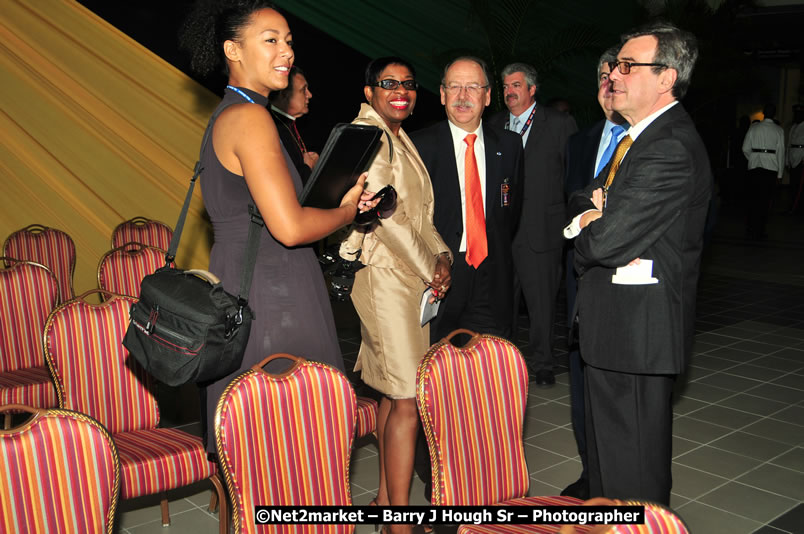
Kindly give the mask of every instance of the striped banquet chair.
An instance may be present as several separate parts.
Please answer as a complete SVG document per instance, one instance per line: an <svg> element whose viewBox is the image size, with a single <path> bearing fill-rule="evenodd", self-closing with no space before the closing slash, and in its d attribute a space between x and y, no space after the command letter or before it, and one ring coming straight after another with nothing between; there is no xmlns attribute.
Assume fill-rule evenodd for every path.
<svg viewBox="0 0 804 534"><path fill-rule="evenodd" d="M162 249L168 251L173 232L172 228L164 223L142 217L135 217L118 225L113 231L111 240L112 248L118 248L129 242L135 242Z"/></svg>
<svg viewBox="0 0 804 534"><path fill-rule="evenodd" d="M137 299L113 294L100 305L92 305L84 299L98 291L93 290L62 305L53 311L45 327L44 338L46 359L55 383L60 407L85 413L95 418L106 427L113 436L118 449L122 470L121 498L125 499L164 492L207 479L214 484L219 501L224 496L222 483L216 473L216 465L209 461L201 439L176 428L159 428L159 413L152 379L121 344L129 323L129 308ZM162 497L162 525L170 524L167 497ZM225 532L226 520L221 516L221 532Z"/></svg>
<svg viewBox="0 0 804 534"><path fill-rule="evenodd" d="M254 506L260 504L283 505L351 505L351 499L348 469L355 428L355 396L351 385L344 375L330 366L286 354L274 354L234 380L224 392L217 406L215 421L216 443L219 462L225 478L233 508L233 521L236 533L272 532L283 533L352 533L355 525L276 525L257 528L254 521ZM279 357L293 360L292 366L281 374L269 374L262 367Z"/></svg>
<svg viewBox="0 0 804 534"><path fill-rule="evenodd" d="M575 505L583 502L571 497L525 497L530 486L522 439L523 426L528 390L528 375L526 365L518 349L510 341L490 335L481 335L465 330L457 330L431 347L419 365L417 372L417 402L430 453L432 472L432 504L453 506L478 505ZM557 532L558 525L461 525L459 533L526 533ZM457 347L449 342L454 336L461 333L473 336L465 346ZM577 533L588 532L588 527L579 527Z"/></svg>
<svg viewBox="0 0 804 534"><path fill-rule="evenodd" d="M370 434L376 435L378 405L377 401L371 398L358 396L356 399L356 416L355 437L360 438Z"/></svg>
<svg viewBox="0 0 804 534"><path fill-rule="evenodd" d="M57 397L45 361L42 345L42 335L47 317L58 303L59 297L58 281L50 270L37 263L0 258L12 266L0 270L0 404L22 404L39 408L57 407ZM11 412L5 412L5 427L11 425Z"/></svg>
<svg viewBox="0 0 804 534"><path fill-rule="evenodd" d="M95 420L83 414L61 409L36 409L20 405L0 406L0 411L29 412L34 416L15 428L0 432L0 532L38 534L109 534L113 532L120 480L118 457L115 446L107 430Z"/></svg>
<svg viewBox="0 0 804 534"><path fill-rule="evenodd" d="M59 281L59 293L62 303L74 297L73 284L73 277L76 261L76 251L74 242L68 234L60 230L33 224L11 234L4 242L2 256L39 263L50 269ZM6 266L10 265L7 261Z"/></svg>
<svg viewBox="0 0 804 534"><path fill-rule="evenodd" d="M159 268L165 265L166 250L132 242L111 250L104 254L99 263L97 274L99 289L117 294L138 297L142 279L146 276L153 273Z"/></svg>
<svg viewBox="0 0 804 534"><path fill-rule="evenodd" d="M600 497L588 500L584 504L590 506L645 506L644 523L639 524L600 526L593 527L589 534L690 534L690 530L679 516L669 508L664 505L647 501L631 500L614 500ZM578 525L564 525L560 530L560 534L575 534L580 532Z"/></svg>

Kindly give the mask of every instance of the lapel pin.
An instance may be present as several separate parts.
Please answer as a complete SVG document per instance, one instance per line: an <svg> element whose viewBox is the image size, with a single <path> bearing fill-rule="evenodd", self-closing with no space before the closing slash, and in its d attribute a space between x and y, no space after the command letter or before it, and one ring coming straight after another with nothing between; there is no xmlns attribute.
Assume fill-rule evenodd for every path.
<svg viewBox="0 0 804 534"><path fill-rule="evenodd" d="M501 152L497 152L496 154L497 156L501 156L502 154Z"/></svg>

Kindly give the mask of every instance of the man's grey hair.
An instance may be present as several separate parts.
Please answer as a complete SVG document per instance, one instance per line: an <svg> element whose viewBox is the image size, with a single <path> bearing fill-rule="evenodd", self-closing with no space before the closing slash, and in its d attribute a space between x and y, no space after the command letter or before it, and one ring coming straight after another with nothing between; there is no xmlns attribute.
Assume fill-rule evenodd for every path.
<svg viewBox="0 0 804 534"><path fill-rule="evenodd" d="M598 86L599 84L601 74L602 76L603 66L613 62L617 62L617 55L621 46L617 45L609 48L600 56L597 68Z"/></svg>
<svg viewBox="0 0 804 534"><path fill-rule="evenodd" d="M663 22L653 23L621 36L622 44L631 39L643 36L653 36L658 40L655 56L651 62L660 63L677 71L677 79L672 90L672 94L676 99L680 99L685 95L690 83L692 74L698 55L697 39L692 33L682 30L669 23ZM652 67L655 73L661 72L662 67Z"/></svg>
<svg viewBox="0 0 804 534"><path fill-rule="evenodd" d="M517 62L506 65L503 69L501 75L502 79L517 72L522 72L526 81L528 88L535 87L537 92L539 87L538 80L538 74L535 68L529 64L518 62Z"/></svg>
<svg viewBox="0 0 804 534"><path fill-rule="evenodd" d="M484 85L488 87L489 85L489 81L488 68L486 62L482 59L478 57L467 55L461 56L455 58L446 64L443 71L441 83L444 87L446 84L446 78L447 72L451 66L460 61L466 61L473 62L480 66L485 79Z"/></svg>

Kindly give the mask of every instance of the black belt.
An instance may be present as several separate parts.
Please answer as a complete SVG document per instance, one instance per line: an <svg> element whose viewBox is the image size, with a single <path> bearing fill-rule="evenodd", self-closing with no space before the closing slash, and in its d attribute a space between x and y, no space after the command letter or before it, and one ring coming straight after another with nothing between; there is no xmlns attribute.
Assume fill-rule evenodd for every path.
<svg viewBox="0 0 804 534"><path fill-rule="evenodd" d="M775 154L777 150L773 149L764 149L752 148L752 152L757 153L770 153Z"/></svg>
<svg viewBox="0 0 804 534"><path fill-rule="evenodd" d="M791 148L804 148L804 145L800 144L792 144L788 146Z"/></svg>

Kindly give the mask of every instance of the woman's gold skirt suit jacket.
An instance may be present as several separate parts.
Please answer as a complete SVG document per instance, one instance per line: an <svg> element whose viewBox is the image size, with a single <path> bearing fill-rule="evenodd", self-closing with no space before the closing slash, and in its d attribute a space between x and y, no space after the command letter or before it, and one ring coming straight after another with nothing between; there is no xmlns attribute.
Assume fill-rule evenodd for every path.
<svg viewBox="0 0 804 534"><path fill-rule="evenodd" d="M367 230L354 227L341 245L341 256L352 261L361 250L359 259L366 267L357 271L351 297L361 321L361 345L355 369L362 371L363 382L391 398L415 398L415 382L417 366L429 347L429 325L420 326L420 304L422 295L434 274L437 256L450 251L433 225L433 191L428 173L413 143L401 127L397 137L390 131L381 117L367 104L362 104L360 113L353 123L380 127L384 132L380 148L368 172L367 189L376 192L389 183L398 193L397 206L393 215Z"/></svg>

